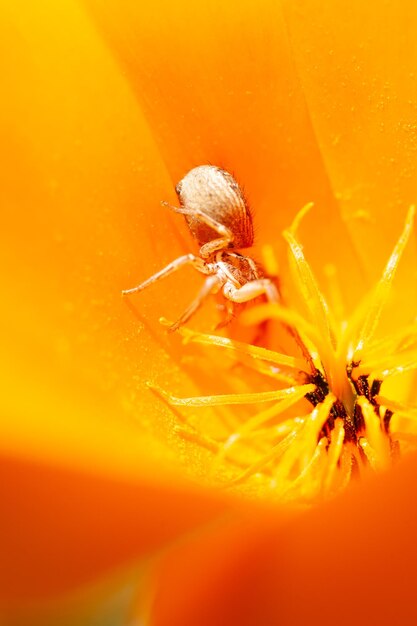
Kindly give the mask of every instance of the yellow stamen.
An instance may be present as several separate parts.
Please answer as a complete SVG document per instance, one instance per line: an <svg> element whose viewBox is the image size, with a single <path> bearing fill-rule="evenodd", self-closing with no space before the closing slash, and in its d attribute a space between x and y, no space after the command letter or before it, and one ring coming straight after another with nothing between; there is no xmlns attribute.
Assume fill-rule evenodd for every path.
<svg viewBox="0 0 417 626"><path fill-rule="evenodd" d="M405 225L378 283L372 293L361 302L347 319L334 265L325 267L332 310L331 312L296 235L300 222L312 205L306 205L298 214L284 236L288 244L294 271L293 279L304 304L303 314L284 303L253 306L239 317L245 325L257 325L270 320L277 320L293 338L295 354L301 352L301 358L216 335L202 333L184 328L178 330L185 344L195 344L211 351L202 350L204 372L214 379L220 368L224 385L230 393L179 398L157 387L152 387L171 408L213 407L202 419L187 411L176 431L183 438L205 448L212 456L210 471L206 472L207 479L250 493L269 493L284 500L296 500L304 503L331 496L347 486L353 476L363 476L369 467L378 472L391 466L399 450L417 447L417 407L409 406L402 397L385 397L392 395L391 379L395 376L417 369L417 319L409 320L408 325L380 338L375 338L375 332L392 290L395 273L410 236L414 218L414 206L408 211ZM267 273L277 276L278 267L271 247L265 247L264 251ZM251 415L249 405L273 402L272 406ZM251 385L255 373L263 389L255 392ZM199 357L191 356L188 362L196 364ZM218 358L218 351L229 358Z"/></svg>
<svg viewBox="0 0 417 626"><path fill-rule="evenodd" d="M289 229L288 230L295 236L299 228L301 222L309 211L313 208L314 204L313 202L309 202L300 209L297 213Z"/></svg>
<svg viewBox="0 0 417 626"><path fill-rule="evenodd" d="M335 318L339 323L343 324L345 319L345 310L341 288L338 280L336 267L332 264L328 264L324 266L324 271L328 284L328 292L330 296L330 300L331 310Z"/></svg>
<svg viewBox="0 0 417 626"><path fill-rule="evenodd" d="M184 342L196 343L209 346L217 346L245 355L249 356L255 359L263 360L274 364L298 370L305 368L305 364L302 360L286 355L280 354L274 351L264 348L236 341L228 338L214 335L209 335L190 330L182 327L179 331L184 338Z"/></svg>
<svg viewBox="0 0 417 626"><path fill-rule="evenodd" d="M233 446L237 444L239 440L250 435L251 432L263 425L267 422L288 410L292 406L301 400L305 394L305 389L301 388L292 395L292 396L257 414L244 423L239 430L231 434L229 438L225 442L216 459L216 465L219 465L222 461L227 451Z"/></svg>
<svg viewBox="0 0 417 626"><path fill-rule="evenodd" d="M331 490L337 468L337 464L342 453L345 434L345 428L344 430L343 420L339 418L335 422L334 429L331 434L331 438L329 448L327 452L327 458L328 456L326 474L323 483L323 490L324 494L328 494Z"/></svg>
<svg viewBox="0 0 417 626"><path fill-rule="evenodd" d="M275 254L272 245L264 244L261 249L263 265L266 275L270 277L279 277L280 274L279 269L279 265Z"/></svg>
<svg viewBox="0 0 417 626"><path fill-rule="evenodd" d="M190 397L186 398L179 398L168 393L155 385L151 386L161 395L167 399L173 406L181 406L196 407L226 405L260 403L275 400L280 400L298 394L301 389L304 395L314 391L315 385L311 384L307 384L296 387L291 387L283 390L259 392L242 394L228 394Z"/></svg>
<svg viewBox="0 0 417 626"><path fill-rule="evenodd" d="M310 355L313 362L317 361L318 357L318 353L314 345L320 343L320 337L314 326L310 324L300 315L296 311L291 311L277 304L266 304L257 306L242 314L241 319L242 324L247 325L257 325L267 320L277 320L292 328L296 328L303 341L309 349Z"/></svg>
<svg viewBox="0 0 417 626"><path fill-rule="evenodd" d="M391 255L380 280L377 285L362 325L354 353L354 358L357 362L361 359L363 350L366 345L370 343L379 322L380 317L383 310L389 297L392 284L402 255L407 244L413 226L415 214L415 207L411 206L407 214L406 221L403 231Z"/></svg>
<svg viewBox="0 0 417 626"><path fill-rule="evenodd" d="M294 281L298 288L306 304L310 314L312 322L317 329L319 334L319 344L323 344L325 351L335 347L334 331L331 327L331 322L329 316L327 303L319 289L312 272L304 256L302 248L291 231L284 231L283 234L289 245L295 262L296 271L294 274Z"/></svg>
<svg viewBox="0 0 417 626"><path fill-rule="evenodd" d="M265 455L255 463L250 466L246 471L242 473L236 478L229 482L229 486L240 484L245 481L248 477L265 468L269 463L278 459L289 449L298 432L294 431L278 444L271 449L269 453Z"/></svg>
<svg viewBox="0 0 417 626"><path fill-rule="evenodd" d="M378 459L377 455L375 451L370 444L368 440L363 436L359 441L359 445L363 451L371 467L376 471L378 468Z"/></svg>
<svg viewBox="0 0 417 626"><path fill-rule="evenodd" d="M386 407L395 413L411 419L417 419L417 407L410 406L404 403L392 400L380 395L376 395L375 399L379 404Z"/></svg>
<svg viewBox="0 0 417 626"><path fill-rule="evenodd" d="M362 410L364 419L367 436L366 437L370 447L371 447L375 456L375 460L374 462L376 469L384 469L389 466L390 456L390 450L389 441L381 429L381 422L374 408L365 397L360 397L357 402Z"/></svg>

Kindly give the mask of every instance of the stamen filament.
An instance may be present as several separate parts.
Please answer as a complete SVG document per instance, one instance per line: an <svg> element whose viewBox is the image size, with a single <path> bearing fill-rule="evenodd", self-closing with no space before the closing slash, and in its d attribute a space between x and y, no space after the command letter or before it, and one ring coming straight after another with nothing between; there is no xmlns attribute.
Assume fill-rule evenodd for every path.
<svg viewBox="0 0 417 626"><path fill-rule="evenodd" d="M361 407L365 423L366 432L367 434L366 438L375 455L376 469L383 469L387 467L390 459L390 452L389 441L382 431L381 426L381 422L375 411L375 407L371 405L365 397L360 397L357 401L358 405Z"/></svg>
<svg viewBox="0 0 417 626"><path fill-rule="evenodd" d="M298 394L301 389L304 395L314 391L315 385L311 384L307 384L281 390L260 392L241 394L228 394L190 397L186 398L178 398L163 390L155 385L152 385L153 388L175 406L199 407L206 406L231 405L259 403L275 400L281 400L293 395Z"/></svg>
<svg viewBox="0 0 417 626"><path fill-rule="evenodd" d="M324 343L326 351L335 347L335 339L329 316L328 307L319 289L313 274L308 264L305 259L302 248L291 231L284 231L283 234L289 245L295 262L295 266L297 271L295 275L297 285L305 301L313 321L319 332L319 344Z"/></svg>
<svg viewBox="0 0 417 626"><path fill-rule="evenodd" d="M194 343L211 346L217 346L249 356L255 359L263 360L267 362L297 370L301 370L305 369L305 363L300 359L286 355L281 354L271 350L257 346L240 342L229 338L215 335L209 335L201 333L184 328L180 328L179 331L184 338L184 343Z"/></svg>
<svg viewBox="0 0 417 626"><path fill-rule="evenodd" d="M393 463L399 451L417 446L417 408L387 397L380 391L386 380L400 374L417 369L417 322L415 317L408 325L380 338L375 337L379 322L391 294L394 277L410 235L415 213L414 206L409 209L405 225L374 291L362 301L347 319L335 269L331 264L325 268L334 316L330 311L296 235L300 221L311 206L307 205L297 215L290 229L283 233L289 247L295 285L305 305L306 316L289 308L286 302L254 306L239 317L242 324L251 325L277 320L292 337L302 354L299 358L221 336L206 334L183 327L179 329L184 343L215 347L201 365L211 379L221 370L228 394L178 397L155 386L150 387L171 407L216 407L215 411L208 411L195 427L195 412L189 412L190 418L181 418L182 423L176 430L183 438L205 447L213 455L207 478L221 481L225 487L245 486L251 494L254 487L269 490L282 499L304 501L332 496L347 485L351 479L364 473L370 467L377 471L385 469ZM232 406L259 404L273 401L273 406L250 413L249 408L233 412ZM262 391L252 392L248 377L265 375ZM265 248L270 274L278 271L273 250ZM218 349L225 351L227 357L218 362ZM390 396L394 387L388 381L386 394ZM203 419L210 427L207 433L202 428ZM199 356L190 356L191 362L198 363ZM278 285L283 278L276 273Z"/></svg>
<svg viewBox="0 0 417 626"><path fill-rule="evenodd" d="M229 482L227 486L237 485L241 483L249 477L262 469L267 465L274 460L276 460L289 449L297 435L297 431L294 431L283 440L271 449L269 453L265 454L260 460L253 464L246 470L236 478Z"/></svg>
<svg viewBox="0 0 417 626"><path fill-rule="evenodd" d="M330 444L327 453L327 458L328 456L326 475L323 484L323 492L326 493L330 492L339 460L343 449L343 443L345 435L345 431L342 418L335 420L334 428L331 434Z"/></svg>
<svg viewBox="0 0 417 626"><path fill-rule="evenodd" d="M375 291L361 328L359 332L359 336L354 353L354 360L360 360L365 345L369 344L372 339L389 296L392 284L402 255L406 246L413 227L415 212L415 208L413 204L410 208L407 214L406 221L402 234L397 242L385 268L382 276L376 287Z"/></svg>
<svg viewBox="0 0 417 626"><path fill-rule="evenodd" d="M299 389L293 396L283 400L271 407L257 414L244 423L240 429L230 435L223 445L223 449L220 451L215 460L216 467L222 462L225 455L228 450L239 442L239 440L248 436L255 429L281 414L296 403L303 398L305 394L303 389Z"/></svg>

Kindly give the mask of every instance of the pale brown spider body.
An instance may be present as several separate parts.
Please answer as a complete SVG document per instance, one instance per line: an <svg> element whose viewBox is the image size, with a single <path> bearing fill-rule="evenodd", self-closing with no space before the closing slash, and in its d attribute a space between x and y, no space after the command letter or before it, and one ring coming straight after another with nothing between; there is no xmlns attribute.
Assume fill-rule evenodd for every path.
<svg viewBox="0 0 417 626"><path fill-rule="evenodd" d="M248 204L240 187L231 174L215 166L201 166L193 169L177 184L176 191L182 208L185 209L184 216L192 234L200 246L200 255L206 257L214 251L218 243L220 248L228 247L236 249L247 248L253 246L254 236L252 218ZM213 219L216 223L213 228L206 220L206 216ZM221 225L223 237L219 237Z"/></svg>
<svg viewBox="0 0 417 626"><path fill-rule="evenodd" d="M241 248L251 247L254 238L252 217L246 200L240 187L232 175L218 167L210 165L203 165L193 169L175 186L181 207L174 207L162 202L176 212L183 214L190 230L200 247L200 256L189 254L180 257L135 288L123 291L125 295L141 291L158 280L174 272L184 265L190 264L207 277L200 292L176 323L170 328L175 329L187 322L200 306L208 295L221 291L229 303L244 303L263 295L270 301L278 301L278 291L270 279L264 278L262 272L254 260L237 252Z"/></svg>

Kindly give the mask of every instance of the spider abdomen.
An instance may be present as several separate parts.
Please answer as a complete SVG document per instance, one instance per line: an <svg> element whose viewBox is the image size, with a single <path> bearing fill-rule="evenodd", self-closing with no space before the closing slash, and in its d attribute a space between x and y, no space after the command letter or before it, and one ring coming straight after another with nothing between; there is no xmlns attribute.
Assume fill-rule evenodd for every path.
<svg viewBox="0 0 417 626"><path fill-rule="evenodd" d="M234 239L226 246L237 249L251 247L254 239L252 216L242 190L232 175L219 167L211 165L202 165L190 170L175 188L182 207L186 208L191 213L184 216L192 234L200 246L212 241L218 237L218 233L199 218L197 214L201 211L217 222L230 230Z"/></svg>

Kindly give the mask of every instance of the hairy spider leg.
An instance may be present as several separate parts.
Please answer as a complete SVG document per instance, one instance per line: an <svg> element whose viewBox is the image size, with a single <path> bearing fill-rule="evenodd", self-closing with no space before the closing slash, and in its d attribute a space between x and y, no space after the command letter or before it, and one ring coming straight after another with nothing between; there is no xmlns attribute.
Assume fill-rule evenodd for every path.
<svg viewBox="0 0 417 626"><path fill-rule="evenodd" d="M234 236L231 230L210 216L200 209L188 209L185 207L176 207L164 201L163 200L162 205L172 209L174 212L192 217L197 218L214 230L220 235L220 237L204 244L200 249L200 253L203 258L209 258L217 251L226 248L229 244L233 242Z"/></svg>
<svg viewBox="0 0 417 626"><path fill-rule="evenodd" d="M187 322L201 306L203 302L210 294L218 291L222 286L224 281L217 275L208 276L196 297L187 308L181 316L169 329L170 331L174 331Z"/></svg>
<svg viewBox="0 0 417 626"><path fill-rule="evenodd" d="M277 288L270 279L258 279L256 280L250 281L240 287L236 287L229 281L224 285L223 290L225 297L236 303L244 303L256 298L257 296L265 295L270 303L275 303L279 302L279 296Z"/></svg>
<svg viewBox="0 0 417 626"><path fill-rule="evenodd" d="M187 254L176 259L169 264L164 268L134 288L122 291L123 296L142 291L150 285L167 276L175 272L185 265L192 264L200 273L208 273L204 262L198 257L192 254Z"/></svg>

